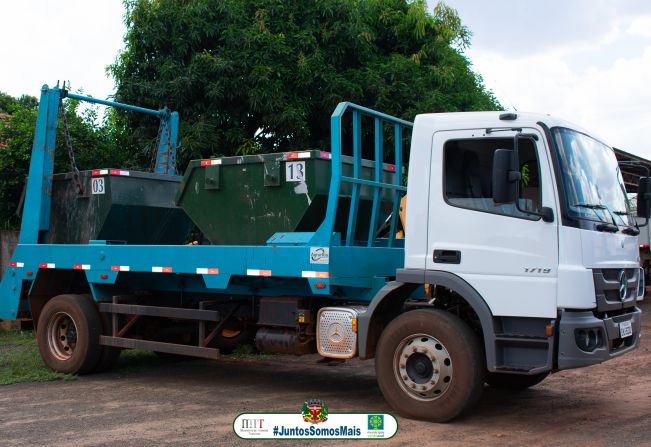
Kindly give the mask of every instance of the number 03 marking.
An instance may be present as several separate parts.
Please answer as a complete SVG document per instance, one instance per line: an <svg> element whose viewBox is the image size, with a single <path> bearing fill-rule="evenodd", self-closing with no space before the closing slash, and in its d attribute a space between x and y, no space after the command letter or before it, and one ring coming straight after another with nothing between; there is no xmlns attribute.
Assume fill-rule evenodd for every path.
<svg viewBox="0 0 651 447"><path fill-rule="evenodd" d="M100 177L101 178L94 178L93 177L91 186L92 192L92 194L104 194L105 192L105 182L104 184L105 179Z"/></svg>

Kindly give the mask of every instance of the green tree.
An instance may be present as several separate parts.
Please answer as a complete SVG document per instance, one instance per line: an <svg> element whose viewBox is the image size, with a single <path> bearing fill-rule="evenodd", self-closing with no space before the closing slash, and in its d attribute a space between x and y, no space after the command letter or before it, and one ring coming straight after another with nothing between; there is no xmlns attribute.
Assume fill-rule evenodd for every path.
<svg viewBox="0 0 651 447"><path fill-rule="evenodd" d="M460 51L469 44L470 35L454 10L441 3L429 14L424 0L198 0L180 2L176 0L126 0L126 25L125 48L109 68L117 83L116 100L156 108L166 105L181 113L179 160L182 167L191 158L244 153L281 151L296 148L329 148L329 116L338 102L347 100L410 120L418 113L475 110L493 110L501 107ZM127 143L134 147L149 146L155 136L157 122L130 112L120 112L119 125L129 137Z"/></svg>
<svg viewBox="0 0 651 447"><path fill-rule="evenodd" d="M38 99L24 95L19 98L14 98L0 91L0 173L0 228L18 228L19 218L16 213L25 182L28 173L38 108ZM123 150L115 143L119 136L115 124L116 116L109 111L102 123L98 123L97 108L79 109L79 101L65 100L64 104L77 164L80 169L132 166L133 156ZM66 172L70 170L62 127L60 118L57 132L57 144L55 152L55 172Z"/></svg>

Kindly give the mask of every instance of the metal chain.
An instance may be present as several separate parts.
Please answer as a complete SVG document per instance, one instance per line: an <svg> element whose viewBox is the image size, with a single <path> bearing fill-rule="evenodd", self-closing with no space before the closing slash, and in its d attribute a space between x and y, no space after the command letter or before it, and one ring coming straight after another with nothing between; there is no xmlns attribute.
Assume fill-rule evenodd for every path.
<svg viewBox="0 0 651 447"><path fill-rule="evenodd" d="M159 147L162 135L162 119L159 125L156 140L153 148L151 161L150 166L150 170L151 172L155 172L156 165L157 159L158 147Z"/></svg>
<svg viewBox="0 0 651 447"><path fill-rule="evenodd" d="M80 177L80 172L76 164L69 127L68 125L65 108L63 102L63 98L61 98L59 106L59 112L61 116L64 129L64 137L68 155L69 162L71 167L74 181L78 189L79 195L83 194L83 188Z"/></svg>

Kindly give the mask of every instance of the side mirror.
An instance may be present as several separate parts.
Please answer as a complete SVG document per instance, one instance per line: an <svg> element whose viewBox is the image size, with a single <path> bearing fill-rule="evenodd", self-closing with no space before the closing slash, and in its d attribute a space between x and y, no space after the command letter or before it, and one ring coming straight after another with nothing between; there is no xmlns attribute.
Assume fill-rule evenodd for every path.
<svg viewBox="0 0 651 447"><path fill-rule="evenodd" d="M494 153L493 159L492 182L492 196L495 203L504 204L517 202L518 184L521 178L521 174L515 167L514 151L507 149L497 149Z"/></svg>
<svg viewBox="0 0 651 447"><path fill-rule="evenodd" d="M651 177L640 177L638 185L637 204L637 216L648 219L651 217Z"/></svg>

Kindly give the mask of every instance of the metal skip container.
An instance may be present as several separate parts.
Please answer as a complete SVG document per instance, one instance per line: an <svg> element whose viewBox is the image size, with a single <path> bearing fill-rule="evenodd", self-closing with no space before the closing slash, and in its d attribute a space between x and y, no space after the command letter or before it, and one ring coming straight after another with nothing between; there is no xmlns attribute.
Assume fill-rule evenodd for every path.
<svg viewBox="0 0 651 447"><path fill-rule="evenodd" d="M316 150L306 151L230 157L191 161L185 173L177 198L177 203L187 214L212 244L225 245L263 245L275 232L311 232L316 230L325 216L331 177L331 166L330 153ZM367 239L373 199L373 192L370 187L360 186L359 207L355 239L362 240ZM351 184L341 184L335 231L345 234L352 190ZM392 191L383 191L380 202L379 222L383 220L391 213ZM391 183L395 181L395 165L382 164L382 182ZM373 162L362 160L362 178L373 179L375 167ZM353 176L353 158L342 156L342 176Z"/></svg>
<svg viewBox="0 0 651 447"><path fill-rule="evenodd" d="M155 245L166 245L183 244L193 226L191 221L182 210L175 205L174 199L183 177L114 169L101 169L80 172L80 177L84 192L80 194L71 173L53 175L52 190L52 199L49 236L49 243L64 244L85 244L92 240L106 240L129 244Z"/></svg>

